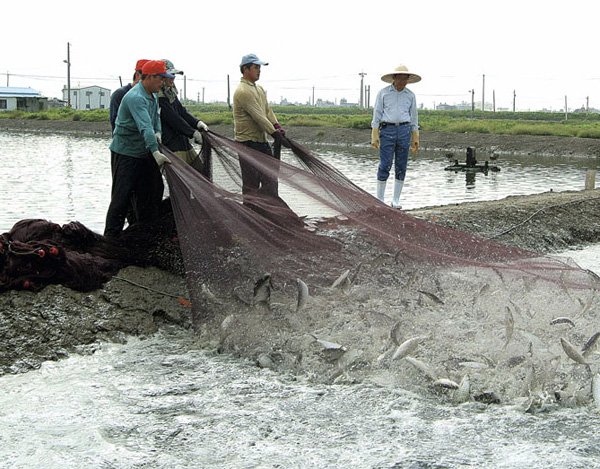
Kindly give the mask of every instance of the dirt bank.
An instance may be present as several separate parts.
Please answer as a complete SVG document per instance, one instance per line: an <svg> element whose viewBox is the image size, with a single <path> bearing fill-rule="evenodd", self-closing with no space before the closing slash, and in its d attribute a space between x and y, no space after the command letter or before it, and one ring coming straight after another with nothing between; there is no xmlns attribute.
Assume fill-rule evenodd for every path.
<svg viewBox="0 0 600 469"><path fill-rule="evenodd" d="M491 134L435 132L421 131L421 147L426 150L457 151L463 152L468 147L474 147L480 152L488 152L536 155L553 155L600 156L600 139L521 135L499 135ZM13 130L37 132L60 132L90 136L110 137L110 126L108 122L32 120L0 119L0 130ZM370 130L365 130L322 127L287 127L290 137L302 143L316 142L337 145L361 145L368 146L370 139ZM232 125L217 125L210 128L214 131L230 138L233 134Z"/></svg>
<svg viewBox="0 0 600 469"><path fill-rule="evenodd" d="M586 402L590 398L585 374L564 356L557 338L565 329L548 327L553 317L569 314L578 326L570 338L580 344L595 331L598 300L592 290L574 295L562 289L534 289L532 282L522 287L516 279L507 285L501 275L481 276L403 270L396 264L366 270L347 293L317 294L311 284L312 303L302 315L292 313L295 299L284 291L275 292L278 311L241 311L239 305L227 298L214 299L213 318L198 329L200 345L255 360L262 366L301 373L321 382L351 382L362 379L428 392L432 389L414 369L390 358L400 343L415 336L436 337L416 356L429 362L437 377L460 381L466 366L477 368L471 373L473 396L491 389L510 400L517 396L538 396L559 389L571 394L571 399ZM184 279L156 269L125 268L102 289L86 295L60 286L49 286L39 293L11 292L0 295L0 374L21 372L38 367L45 360L58 359L72 353L91 353L99 340L126 340L127 334L151 334L165 323L190 328L190 312ZM410 214L507 244L550 253L574 245L600 241L600 191L545 193L545 194L415 210ZM500 152L547 154L598 155L600 144L594 140L454 134L422 132L423 147L451 151L473 146ZM0 121L0 131L7 128L35 132L59 132L104 136L110 133L106 123L31 121ZM297 141L368 146L368 132L349 129L289 128L290 133ZM344 346L341 357L318 347L311 333ZM514 317L515 333L503 332L507 308ZM396 278L397 284L382 286L381 277ZM231 127L214 127L214 131L230 136ZM568 383L588 391L578 395Z"/></svg>

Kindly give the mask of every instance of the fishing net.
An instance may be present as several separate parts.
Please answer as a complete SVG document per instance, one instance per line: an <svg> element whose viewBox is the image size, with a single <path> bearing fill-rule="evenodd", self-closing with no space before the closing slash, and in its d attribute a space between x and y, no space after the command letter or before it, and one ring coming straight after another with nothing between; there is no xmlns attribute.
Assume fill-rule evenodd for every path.
<svg viewBox="0 0 600 469"><path fill-rule="evenodd" d="M358 281L375 265L393 265L377 282L397 281L416 269L425 272L449 270L457 267L466 268L467 275L477 276L481 269L516 278L531 277L570 287L587 288L596 282L588 273L565 260L502 244L428 222L387 206L354 184L340 172L312 154L297 142L290 140L290 150L275 148L275 159L213 132L205 132L199 171L181 162L165 148L173 163L165 168L195 319L199 323L208 312L203 307L208 291L221 296L237 296L251 305L259 280L267 274L285 288L301 278L315 286L328 287L343 274L345 284ZM248 186L248 170L262 176L263 183L257 186Z"/></svg>

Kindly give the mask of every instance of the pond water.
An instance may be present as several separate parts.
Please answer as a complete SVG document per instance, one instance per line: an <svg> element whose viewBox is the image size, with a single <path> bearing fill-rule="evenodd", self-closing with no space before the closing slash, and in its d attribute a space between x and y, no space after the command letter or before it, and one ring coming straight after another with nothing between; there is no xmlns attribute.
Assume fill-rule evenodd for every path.
<svg viewBox="0 0 600 469"><path fill-rule="evenodd" d="M350 467L373 468L600 468L600 415L594 407L552 409L534 416L511 406L451 405L402 391L368 384L323 386L256 367L253 363L198 349L191 332L167 327L152 337L130 338L127 344L97 344L95 353L43 364L42 368L25 374L0 376L0 468L128 468L282 468ZM62 224L76 219L94 230L102 231L111 188L107 139L0 132L0 154L5 167L0 197L5 209L0 214L0 231L5 231L22 218L43 217ZM411 161L403 203L406 208L502 198L508 195L582 189L586 171L595 161L582 159L499 157L500 173L476 174L474 180L444 170L446 155L422 152ZM320 147L313 150L372 194L376 163L368 149ZM599 246L567 252L582 266L600 273Z"/></svg>
<svg viewBox="0 0 600 469"><path fill-rule="evenodd" d="M3 180L0 189L0 202L3 209L0 215L0 232L8 231L16 221L26 218L45 218L62 225L76 219L94 231L103 232L106 212L110 199L111 186L109 144L108 138L10 132L0 131L0 159L3 163ZM500 172L470 173L443 170L453 162L444 153L421 151L411 157L402 199L404 209L482 200L496 200L511 195L523 195L550 191L579 190L584 188L586 169L595 169L596 158L527 157L504 155L489 163L500 167ZM308 146L320 157L337 168L359 186L370 193L375 194L378 158L370 147L324 146ZM478 152L478 161L483 162L490 156ZM387 189L387 200L391 200L392 186L391 181ZM455 155L463 163L464 156Z"/></svg>

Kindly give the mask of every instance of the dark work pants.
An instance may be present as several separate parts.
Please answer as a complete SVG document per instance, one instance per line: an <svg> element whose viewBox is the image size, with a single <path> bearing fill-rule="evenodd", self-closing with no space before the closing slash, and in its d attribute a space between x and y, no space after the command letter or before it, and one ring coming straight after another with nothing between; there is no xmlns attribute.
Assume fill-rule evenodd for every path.
<svg viewBox="0 0 600 469"><path fill-rule="evenodd" d="M240 166L242 174L242 194L258 194L278 197L278 180L268 175L263 174L253 166L240 159ZM243 141L242 144L273 157L273 153L269 144L265 143L250 141Z"/></svg>
<svg viewBox="0 0 600 469"><path fill-rule="evenodd" d="M128 210L132 207L135 214L135 221L143 222L156 215L159 205L163 198L164 186L161 173L154 159L150 154L145 158L137 158L115 153L112 160L114 163L111 196L111 200L106 218L104 236L118 236L123 229Z"/></svg>

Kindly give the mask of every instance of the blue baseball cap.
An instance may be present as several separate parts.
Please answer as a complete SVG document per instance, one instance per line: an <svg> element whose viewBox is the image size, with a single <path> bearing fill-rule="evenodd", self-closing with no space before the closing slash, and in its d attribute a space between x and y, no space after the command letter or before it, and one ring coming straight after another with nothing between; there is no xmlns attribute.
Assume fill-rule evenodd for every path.
<svg viewBox="0 0 600 469"><path fill-rule="evenodd" d="M260 60L258 58L255 54L249 54L244 56L243 55L240 66L243 66L248 64L267 65L268 65L268 63Z"/></svg>

